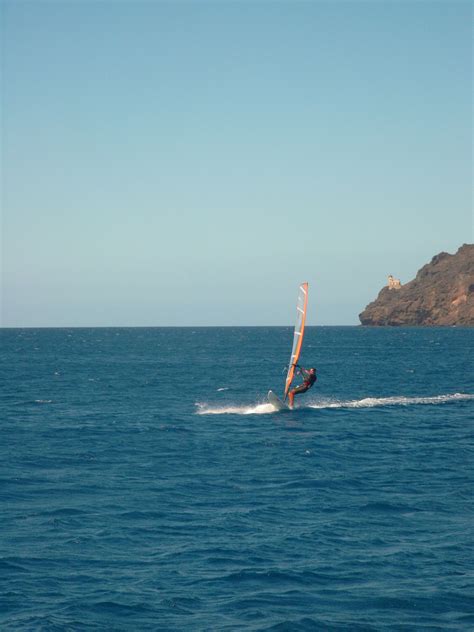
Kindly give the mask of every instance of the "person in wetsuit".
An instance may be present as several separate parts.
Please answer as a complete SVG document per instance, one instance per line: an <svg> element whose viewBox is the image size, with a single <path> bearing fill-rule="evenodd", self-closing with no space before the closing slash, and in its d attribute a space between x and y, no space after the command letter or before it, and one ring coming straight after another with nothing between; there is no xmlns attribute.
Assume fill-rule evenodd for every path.
<svg viewBox="0 0 474 632"><path fill-rule="evenodd" d="M299 386L289 391L288 395L290 408L293 408L293 403L295 395L303 393L309 390L317 380L316 372L315 368L306 369L297 365L298 370L297 374L301 375L303 379L303 383Z"/></svg>

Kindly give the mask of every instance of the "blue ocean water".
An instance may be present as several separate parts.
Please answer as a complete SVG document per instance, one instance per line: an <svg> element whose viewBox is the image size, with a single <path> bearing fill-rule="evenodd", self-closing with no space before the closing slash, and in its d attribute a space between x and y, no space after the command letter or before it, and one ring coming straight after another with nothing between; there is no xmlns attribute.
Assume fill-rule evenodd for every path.
<svg viewBox="0 0 474 632"><path fill-rule="evenodd" d="M474 386L471 360L474 329L308 327L302 364L318 366L319 381L310 392L296 399L296 410L276 413L266 402L267 389L282 390L292 337L292 328L179 328L1 329L0 480L1 516L0 563L0 630L56 631L107 630L297 630L474 630L473 457Z"/></svg>

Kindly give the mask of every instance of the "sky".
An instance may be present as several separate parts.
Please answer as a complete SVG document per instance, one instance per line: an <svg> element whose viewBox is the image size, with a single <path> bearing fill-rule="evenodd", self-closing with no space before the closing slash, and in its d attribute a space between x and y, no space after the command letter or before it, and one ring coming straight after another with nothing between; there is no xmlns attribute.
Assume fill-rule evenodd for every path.
<svg viewBox="0 0 474 632"><path fill-rule="evenodd" d="M1 5L2 169L2 260L1 325L5 327L38 326L133 326L292 325L299 282L310 283L308 323L312 325L356 325L361 312L386 283L388 273L407 283L436 254L473 242L472 191L472 3L462 1L226 1L3 1Z"/></svg>

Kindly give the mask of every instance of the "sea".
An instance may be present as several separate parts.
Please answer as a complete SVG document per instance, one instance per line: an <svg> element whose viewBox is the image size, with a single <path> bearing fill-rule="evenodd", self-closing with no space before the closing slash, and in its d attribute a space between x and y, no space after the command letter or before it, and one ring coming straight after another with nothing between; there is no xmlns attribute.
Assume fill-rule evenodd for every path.
<svg viewBox="0 0 474 632"><path fill-rule="evenodd" d="M0 329L0 511L0 631L385 631L474 631L474 391L472 359L474 328L438 328L307 327L301 364L318 368L318 380L311 391L296 398L294 410L276 412L266 399L269 388L281 395L292 341L292 327Z"/></svg>

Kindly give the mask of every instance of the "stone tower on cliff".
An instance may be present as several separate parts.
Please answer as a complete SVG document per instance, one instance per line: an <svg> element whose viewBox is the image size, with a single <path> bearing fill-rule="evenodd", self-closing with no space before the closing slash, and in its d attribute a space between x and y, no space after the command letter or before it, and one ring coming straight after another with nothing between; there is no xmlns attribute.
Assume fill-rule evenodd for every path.
<svg viewBox="0 0 474 632"><path fill-rule="evenodd" d="M388 288L391 289L399 289L401 288L401 284L400 280L395 278L391 275L389 275L388 278Z"/></svg>

